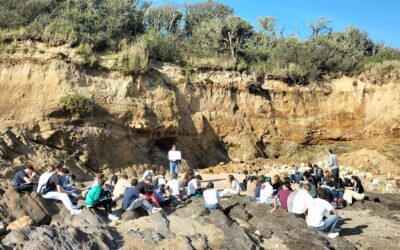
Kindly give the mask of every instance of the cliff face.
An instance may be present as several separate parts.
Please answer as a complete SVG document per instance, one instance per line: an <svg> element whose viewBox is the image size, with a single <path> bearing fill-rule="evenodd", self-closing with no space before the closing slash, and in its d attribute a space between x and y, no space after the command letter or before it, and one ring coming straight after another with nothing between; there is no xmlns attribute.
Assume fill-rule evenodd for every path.
<svg viewBox="0 0 400 250"><path fill-rule="evenodd" d="M153 164L166 166L165 154L172 142L176 142L187 160L196 167L213 165L234 158L248 160L258 157L294 157L306 148L339 141L354 141L361 145L376 139L382 143L388 138L400 138L400 80L389 79L383 84L372 84L358 78L340 78L319 87L313 85L305 87L289 86L281 82L265 79L257 79L253 76L234 72L198 71L189 76L183 76L177 66L156 63L148 73L125 76L115 72L102 72L79 69L67 62L56 59L15 58L2 56L0 62L0 126L3 131L0 136L0 163L11 171L11 165L27 162L41 167L45 161L53 162L58 158L67 158L70 163L84 172L89 168L94 169L123 167L132 172L141 171L144 166ZM79 92L94 101L95 109L90 116L77 119L61 111L60 98L71 92Z"/></svg>

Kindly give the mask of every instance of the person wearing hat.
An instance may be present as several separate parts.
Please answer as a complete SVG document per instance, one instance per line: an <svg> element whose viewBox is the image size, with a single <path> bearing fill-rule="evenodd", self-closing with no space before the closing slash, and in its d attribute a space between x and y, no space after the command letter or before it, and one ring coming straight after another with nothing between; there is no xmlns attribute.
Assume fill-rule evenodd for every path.
<svg viewBox="0 0 400 250"><path fill-rule="evenodd" d="M160 204L159 200L158 200L156 195L154 192L154 187L152 184L152 177L151 175L147 175L144 180L139 182L136 187L136 188L142 195L144 199L152 201L156 207L161 207Z"/></svg>

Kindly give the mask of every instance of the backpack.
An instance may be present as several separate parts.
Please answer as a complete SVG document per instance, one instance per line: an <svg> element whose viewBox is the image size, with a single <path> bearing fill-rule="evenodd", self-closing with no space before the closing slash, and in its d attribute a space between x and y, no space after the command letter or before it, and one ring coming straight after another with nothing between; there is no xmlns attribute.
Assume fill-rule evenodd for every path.
<svg viewBox="0 0 400 250"><path fill-rule="evenodd" d="M340 209L344 208L345 204L345 202L343 198L341 197L335 197L331 203L332 206L336 209Z"/></svg>
<svg viewBox="0 0 400 250"><path fill-rule="evenodd" d="M49 192L48 188L49 182L51 178L55 172L50 172L52 173L45 173L46 175L42 177L44 179L39 178L38 188L37 189L37 193L41 195L44 195Z"/></svg>

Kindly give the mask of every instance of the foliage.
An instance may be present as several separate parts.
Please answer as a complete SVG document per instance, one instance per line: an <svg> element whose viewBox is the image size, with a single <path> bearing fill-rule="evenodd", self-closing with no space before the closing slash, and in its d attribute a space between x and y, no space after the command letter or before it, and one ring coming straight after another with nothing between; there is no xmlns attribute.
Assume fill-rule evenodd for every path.
<svg viewBox="0 0 400 250"><path fill-rule="evenodd" d="M146 12L145 16L145 20L147 29L165 34L166 33L172 33L176 34L180 32L180 26L183 15L176 6L170 5L164 5L159 7L151 8Z"/></svg>
<svg viewBox="0 0 400 250"><path fill-rule="evenodd" d="M64 96L60 99L60 102L64 110L77 117L83 117L91 114L94 108L94 105L92 101L80 93L78 92L73 92L75 93L70 93Z"/></svg>
<svg viewBox="0 0 400 250"><path fill-rule="evenodd" d="M88 44L82 43L78 48L78 53L81 57L82 61L80 63L81 65L90 67L92 68L98 65L98 60L97 56L93 53L91 46Z"/></svg>
<svg viewBox="0 0 400 250"><path fill-rule="evenodd" d="M395 72L395 73L400 75L400 61L398 60L390 60L386 61L373 63L369 63L371 64L367 65L367 71L369 75L374 76L380 76L391 73Z"/></svg>
<svg viewBox="0 0 400 250"><path fill-rule="evenodd" d="M235 15L233 9L226 5L212 0L198 3L186 3L182 6L171 4L152 7L149 0L1 0L0 5L0 44L10 44L14 41L35 40L43 41L53 45L67 43L72 47L76 47L81 59L77 63L89 67L98 67L98 54L115 54L115 62L113 68L128 74L148 70L150 60L156 60L178 64L189 69L197 67L213 69L249 71L262 75L272 75L289 83L306 84L312 81L323 81L327 76L350 75L366 70L371 74L384 73L396 69L396 61L400 61L400 51L375 43L369 38L367 33L350 26L343 32L333 32L331 25L332 21L322 16L308 23L311 33L309 38L302 40L293 35L286 37L284 33L284 27L277 27L277 18L269 16L259 18L258 27L254 28L249 22ZM3 45L1 51L7 53L15 53L17 48Z"/></svg>
<svg viewBox="0 0 400 250"><path fill-rule="evenodd" d="M118 0L114 1L108 0L69 0L60 15L53 20L46 29L45 33L51 39L63 39L72 44L86 43L91 44L94 49L99 50L109 47L114 48L122 38L130 39L135 36L144 32L144 15L149 5L147 2L143 2L139 0Z"/></svg>
<svg viewBox="0 0 400 250"><path fill-rule="evenodd" d="M116 63L114 68L126 74L131 74L146 71L149 66L149 55L146 43L142 38L140 40L133 44L125 47L119 52L116 58Z"/></svg>

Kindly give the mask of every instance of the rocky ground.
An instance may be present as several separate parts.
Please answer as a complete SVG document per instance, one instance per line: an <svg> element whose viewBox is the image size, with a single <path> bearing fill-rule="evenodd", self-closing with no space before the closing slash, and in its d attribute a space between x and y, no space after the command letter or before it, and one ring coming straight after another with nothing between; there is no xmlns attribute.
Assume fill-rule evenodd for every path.
<svg viewBox="0 0 400 250"><path fill-rule="evenodd" d="M114 211L122 217L119 221L109 223L102 212L85 208L80 215L72 216L59 204L43 200L34 193L21 195L2 185L0 201L1 219L0 231L2 247L6 249L145 249L285 249L301 248L314 249L381 249L385 247L392 250L400 245L400 195L383 195L369 194L369 200L357 203L340 211L342 227L341 236L335 239L329 239L322 235L310 232L306 229L305 222L280 209L271 214L270 207L251 202L244 196L237 196L222 200L223 211L208 211L203 208L203 201L200 197L188 200L185 205L174 203L166 204L163 212L146 217L140 212L130 212ZM226 180L218 175L204 175L205 180L213 180L218 188L226 186Z"/></svg>

